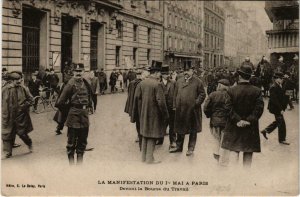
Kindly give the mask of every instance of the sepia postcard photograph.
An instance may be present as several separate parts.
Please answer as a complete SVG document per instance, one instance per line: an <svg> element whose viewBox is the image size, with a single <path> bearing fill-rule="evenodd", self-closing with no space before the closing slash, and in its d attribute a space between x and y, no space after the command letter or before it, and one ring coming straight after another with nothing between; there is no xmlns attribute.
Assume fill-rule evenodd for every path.
<svg viewBox="0 0 300 197"><path fill-rule="evenodd" d="M182 0L2 0L1 17L1 92L1 196L299 196L299 0L272 1Z"/></svg>

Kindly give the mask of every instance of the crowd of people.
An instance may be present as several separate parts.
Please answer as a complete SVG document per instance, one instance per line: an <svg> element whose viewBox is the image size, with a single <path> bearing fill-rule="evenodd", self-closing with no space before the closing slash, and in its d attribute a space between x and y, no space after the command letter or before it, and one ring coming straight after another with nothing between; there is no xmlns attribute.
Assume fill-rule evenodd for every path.
<svg viewBox="0 0 300 197"><path fill-rule="evenodd" d="M64 66L63 81L59 84L59 78L53 69L40 70L33 73L28 83L28 87L24 85L24 78L22 72L14 71L8 73L6 69L2 69L2 135L4 156L8 158L12 156L12 149L21 145L14 143L17 134L32 152L32 141L28 135L33 129L30 114L30 107L36 108L38 102L32 98L39 95L42 88L50 89L49 94L54 92L58 94L56 104L57 110L53 119L57 123L56 134L60 135L65 124L68 128L67 154L70 165L75 164L75 152L77 156L77 164L81 164L86 150L89 127L89 119L90 111L96 111L97 105L97 95L105 94L109 84L111 88L111 93L128 90L128 97L126 102L125 111L130 117L130 122L135 123L139 148L142 153L142 161L151 164L161 163L154 159L155 146L163 144L168 128L170 153L179 153L183 151L185 135L189 136L186 156L193 156L197 140L197 134L202 131L202 103L204 113L210 120L209 126L214 140L213 156L221 166L227 166L232 162L238 162L239 152L243 152L243 166L251 166L253 153L260 152L260 133L267 140L270 133L278 128L280 144L289 145L286 139L286 127L284 117L284 113L288 105L293 109L293 100L298 101L298 58L295 56L293 65L285 65L281 56L278 65L272 67L265 57L255 67L248 57L235 71L231 71L227 68L208 69L200 70L190 65L172 72L168 66L156 61L149 67L139 67L135 69L113 70L110 75L108 85L106 72L102 69L85 73L83 64L69 63ZM268 110L275 116L276 120L259 133L259 120L264 111L264 102L263 97L269 97ZM235 159L229 159L229 155L233 155Z"/></svg>
<svg viewBox="0 0 300 197"><path fill-rule="evenodd" d="M128 84L128 97L124 111L130 115L130 122L135 123L140 150L142 154L142 161L151 164L161 163L154 158L155 145L164 144L164 137L169 127L169 153L183 152L185 134L189 137L188 145L186 156L193 156L197 140L197 133L202 132L202 111L201 106L204 102L203 112L210 120L209 124L214 143L213 156L222 167L238 163L239 153L243 153L243 167L251 167L253 152L261 152L260 141L260 132L267 141L268 135L278 127L278 142L283 145L291 144L286 140L286 128L284 114L288 104L293 100L298 101L298 59L296 55L292 65L285 65L281 63L283 57L279 57L279 65L271 66L265 57L255 67L248 57L244 61L239 68L232 72L225 68L202 70L202 72L190 66L175 71L169 71L167 66L155 65L148 68L141 68L137 73L137 78ZM264 111L264 97L269 97L268 106L269 112L275 116L275 121L259 132L259 121ZM205 92L204 86L208 86Z"/></svg>

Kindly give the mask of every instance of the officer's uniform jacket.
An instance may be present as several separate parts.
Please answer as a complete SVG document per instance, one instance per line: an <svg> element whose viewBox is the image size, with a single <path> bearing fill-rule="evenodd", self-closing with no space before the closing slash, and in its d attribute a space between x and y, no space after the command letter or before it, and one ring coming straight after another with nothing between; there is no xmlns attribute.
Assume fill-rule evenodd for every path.
<svg viewBox="0 0 300 197"><path fill-rule="evenodd" d="M63 109L66 105L70 105L70 110L67 117L66 124L67 127L76 128L84 128L89 127L88 109L91 105L91 97L92 91L90 86L86 80L84 79L79 79L71 78L64 88L60 96L57 101L56 105L59 109Z"/></svg>

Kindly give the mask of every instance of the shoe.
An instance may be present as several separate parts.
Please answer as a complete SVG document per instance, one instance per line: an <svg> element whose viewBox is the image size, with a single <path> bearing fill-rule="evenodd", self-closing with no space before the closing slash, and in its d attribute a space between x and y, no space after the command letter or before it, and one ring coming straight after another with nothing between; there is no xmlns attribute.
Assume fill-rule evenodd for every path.
<svg viewBox="0 0 300 197"><path fill-rule="evenodd" d="M290 111L294 109L294 107L292 107L288 109Z"/></svg>
<svg viewBox="0 0 300 197"><path fill-rule="evenodd" d="M193 155L193 150L188 150L186 154L186 156L190 156Z"/></svg>
<svg viewBox="0 0 300 197"><path fill-rule="evenodd" d="M13 148L17 148L21 146L20 144L16 144L16 142L13 146Z"/></svg>
<svg viewBox="0 0 300 197"><path fill-rule="evenodd" d="M63 133L59 130L54 131L56 132L56 135L61 135Z"/></svg>
<svg viewBox="0 0 300 197"><path fill-rule="evenodd" d="M135 141L137 144L139 142L139 138L138 137Z"/></svg>
<svg viewBox="0 0 300 197"><path fill-rule="evenodd" d="M169 153L171 153L182 152L182 149L180 149L176 147L175 148L171 148L169 151Z"/></svg>
<svg viewBox="0 0 300 197"><path fill-rule="evenodd" d="M9 158L12 157L12 153L7 153L5 156L5 158Z"/></svg>
<svg viewBox="0 0 300 197"><path fill-rule="evenodd" d="M86 148L85 151L93 151L95 149L93 148Z"/></svg>
<svg viewBox="0 0 300 197"><path fill-rule="evenodd" d="M280 141L279 143L286 145L290 145L291 144L286 141Z"/></svg>
<svg viewBox="0 0 300 197"><path fill-rule="evenodd" d="M158 139L160 140L157 140L155 145L162 145L164 140L162 139Z"/></svg>
<svg viewBox="0 0 300 197"><path fill-rule="evenodd" d="M32 153L33 151L33 146L32 145L28 145L29 152Z"/></svg>
<svg viewBox="0 0 300 197"><path fill-rule="evenodd" d="M263 131L261 131L262 134L266 140L268 140L267 133L264 129Z"/></svg>
<svg viewBox="0 0 300 197"><path fill-rule="evenodd" d="M162 162L160 161L152 160L154 161L148 162L145 163L149 164L158 164Z"/></svg>
<svg viewBox="0 0 300 197"><path fill-rule="evenodd" d="M169 149L170 150L174 148L176 148L176 142L175 144L174 142L170 144Z"/></svg>
<svg viewBox="0 0 300 197"><path fill-rule="evenodd" d="M214 154L213 153L214 160L215 158L218 162L219 161L220 155Z"/></svg>

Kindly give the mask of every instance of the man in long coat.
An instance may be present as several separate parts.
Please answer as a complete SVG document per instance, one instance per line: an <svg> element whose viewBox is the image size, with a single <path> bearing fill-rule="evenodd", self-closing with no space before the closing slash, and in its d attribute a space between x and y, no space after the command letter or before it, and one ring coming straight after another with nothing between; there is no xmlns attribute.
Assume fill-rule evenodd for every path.
<svg viewBox="0 0 300 197"><path fill-rule="evenodd" d="M140 105L140 110L139 114L140 122L140 130L142 138L142 161L151 164L155 164L160 162L155 160L153 154L154 152L156 140L165 136L165 126L167 121L169 117L162 85L159 81L160 78L159 67L152 67L150 71L151 75L140 83L136 90L135 97L139 99L139 101L135 102L135 105ZM136 107L136 110L139 110L139 107Z"/></svg>
<svg viewBox="0 0 300 197"><path fill-rule="evenodd" d="M134 101L136 89L139 83L142 81L141 76L141 72L137 72L137 78L129 83L128 88L128 95L126 103L124 112L128 114L130 118L130 122L135 123L136 125L136 127L138 138L135 142L139 142L139 145L141 151L142 136L140 134L140 126L139 115L133 112L138 113L138 110L135 110L134 107Z"/></svg>
<svg viewBox="0 0 300 197"><path fill-rule="evenodd" d="M197 137L197 133L202 131L202 115L201 106L206 96L204 88L203 83L198 77L193 76L193 68L187 68L184 74L184 77L179 79L176 83L175 87L174 100L173 104L175 111L175 125L174 129L177 134L177 138L176 142L177 146L176 148L171 148L170 151L171 153L178 152L182 152L185 135L189 133L189 139L188 150L186 154L188 156L192 155L196 144Z"/></svg>
<svg viewBox="0 0 300 197"><path fill-rule="evenodd" d="M21 79L22 81L21 75L16 72L11 72L8 77L12 82L8 84L2 88L2 131L3 149L6 158L12 157L12 150L16 136L17 134L21 139L28 147L30 152L32 151L32 141L28 135L33 129L33 128L29 112L29 108L33 103L33 98L28 89L21 84Z"/></svg>
<svg viewBox="0 0 300 197"><path fill-rule="evenodd" d="M252 69L250 65L242 65L238 71L239 75L239 81L237 85L233 87L228 90L228 94L230 97L230 105L231 110L228 121L225 128L221 148L228 150L226 154L222 155L220 159L220 164L224 166L228 165L229 160L227 156L229 152L235 156L235 162L239 161L238 160L239 152L243 152L243 160L244 166L250 167L252 162L252 158L253 152L260 152L259 121L264 109L264 104L261 90L255 86L251 85L249 81L252 73Z"/></svg>

